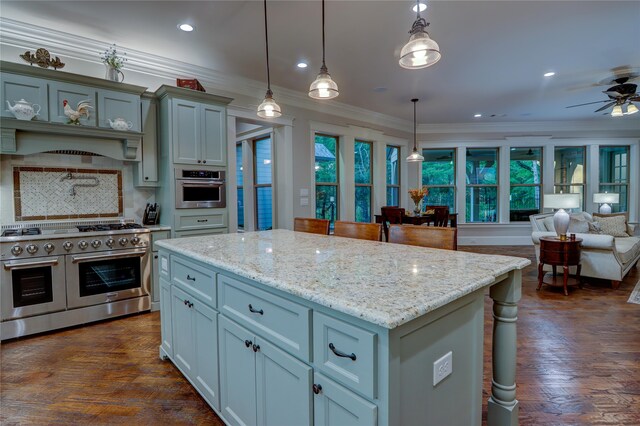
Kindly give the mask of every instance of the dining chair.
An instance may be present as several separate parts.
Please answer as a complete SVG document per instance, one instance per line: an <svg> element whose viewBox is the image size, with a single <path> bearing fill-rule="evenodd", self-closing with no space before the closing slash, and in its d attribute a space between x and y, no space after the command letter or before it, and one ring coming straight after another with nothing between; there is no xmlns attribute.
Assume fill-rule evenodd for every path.
<svg viewBox="0 0 640 426"><path fill-rule="evenodd" d="M389 238L389 224L402 224L402 220L405 214L405 209L400 207L392 206L383 206L381 209L382 222L386 242Z"/></svg>
<svg viewBox="0 0 640 426"><path fill-rule="evenodd" d="M294 218L294 231L326 235L329 235L330 221L325 219L305 218Z"/></svg>
<svg viewBox="0 0 640 426"><path fill-rule="evenodd" d="M447 227L436 227L416 225L390 225L389 238L389 242L393 243L452 250L457 250L457 228Z"/></svg>
<svg viewBox="0 0 640 426"><path fill-rule="evenodd" d="M436 207L435 210L434 226L437 227L447 227L449 223L449 208L447 207Z"/></svg>
<svg viewBox="0 0 640 426"><path fill-rule="evenodd" d="M375 223L347 222L349 221L336 221L334 228L334 236L346 237L350 238L376 241L380 241L381 235L382 225Z"/></svg>

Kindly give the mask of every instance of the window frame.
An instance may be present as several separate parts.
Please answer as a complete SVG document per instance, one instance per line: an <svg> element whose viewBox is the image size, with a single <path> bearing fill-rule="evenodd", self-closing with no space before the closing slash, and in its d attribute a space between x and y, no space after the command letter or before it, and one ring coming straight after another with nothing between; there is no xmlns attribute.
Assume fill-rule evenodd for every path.
<svg viewBox="0 0 640 426"><path fill-rule="evenodd" d="M585 211L586 200L587 196L587 183L588 179L587 174L588 170L587 157L587 145L567 146L562 145L558 146L554 146L553 155L553 193L561 193L555 191L558 189L564 193L571 193L571 187L581 187L582 191L577 193L582 195L582 202L580 208L581 211ZM566 148L572 149L581 148L582 150L583 181L579 184L571 183L566 184L562 183L556 183L556 165L555 154L558 149L563 149ZM569 188L569 192L564 190Z"/></svg>
<svg viewBox="0 0 640 426"><path fill-rule="evenodd" d="M369 212L370 222L374 218L373 213L373 209L374 185L373 181L374 175L373 164L373 142L364 140L360 140L356 139L354 142L354 220L358 221L355 216L356 212L356 208L357 200L355 195L357 187L368 187L370 192L369 201ZM367 184L359 183L355 182L355 169L356 171L355 162L355 149L357 144L365 144L369 146L369 183Z"/></svg>
<svg viewBox="0 0 640 426"><path fill-rule="evenodd" d="M314 142L313 154L314 162L313 160L314 194L314 206L313 204L314 215L317 219L317 186L334 186L336 194L335 199L335 214L334 221L339 220L340 214L340 204L339 200L340 196L340 163L339 159L340 145L340 136L319 132L314 132L313 144ZM316 182L315 163L315 142L317 136L335 139L335 151L336 173L336 182ZM331 229L334 227L331 224Z"/></svg>
<svg viewBox="0 0 640 426"><path fill-rule="evenodd" d="M260 231L258 224L259 223L258 202L258 188L270 187L272 192L271 207L271 216L272 220L271 229L273 229L273 221L274 217L273 212L273 161L273 142L271 134L252 139L252 152L253 174L254 210L254 228L256 231ZM271 176L270 183L266 184L257 184L257 151L256 147L257 143L267 139L269 139L270 143L271 163Z"/></svg>
<svg viewBox="0 0 640 426"><path fill-rule="evenodd" d="M626 209L621 211L629 211L629 195L630 173L630 166L631 160L630 155L631 147L628 145L600 145L598 149L598 172L599 174L598 191L602 193L604 187L625 187L625 193ZM602 151L608 148L624 148L626 155L626 163L624 166L626 170L626 174L624 182L603 182L602 179L601 161L602 155ZM613 168L622 167L613 165ZM612 204L612 209L617 210L613 205ZM623 192L618 191L619 195Z"/></svg>
<svg viewBox="0 0 640 426"><path fill-rule="evenodd" d="M496 224L500 223L501 206L500 199L500 178L501 174L500 167L501 167L500 158L501 151L504 147L497 146L499 147L466 147L466 155L464 164L465 182L465 223L487 223ZM469 152L474 150L496 150L495 159L496 163L495 168L496 171L495 184L471 184L466 182L467 170L466 166L469 158ZM484 221L476 221L472 220L466 221L466 215L470 210L467 204L467 191L471 188L496 188L496 196L495 219L496 220L483 222Z"/></svg>
<svg viewBox="0 0 640 426"><path fill-rule="evenodd" d="M401 204L401 199L400 195L401 189L401 163L402 165L401 156L401 147L396 145L391 145L387 144L385 147L385 182L386 186L385 195L385 205L389 206L389 201L387 197L388 190L391 188L397 188L398 197L398 206L402 205ZM388 148L396 149L397 153L397 166L396 170L397 178L397 184L391 184L387 181L386 176L387 160L388 162L387 153Z"/></svg>
<svg viewBox="0 0 640 426"><path fill-rule="evenodd" d="M508 167L509 173L511 169L511 156L512 148L519 149L539 149L540 151L539 164L540 162L540 183L536 184L515 184L511 182L511 172L509 175L509 223L518 223L529 222L529 219L518 221L511 221L511 192L512 188L517 187L539 187L540 199L538 214L543 212L543 194L544 186L543 188L544 178L544 147L542 146L537 147L533 146L531 147L511 147L509 150L509 162Z"/></svg>
<svg viewBox="0 0 640 426"><path fill-rule="evenodd" d="M453 161L452 167L453 167L453 185L430 185L424 184L423 177L422 166L422 162L420 168L420 182L421 186L426 186L429 191L433 188L449 188L453 190L453 210L449 213L457 213L458 209L457 196L457 166L458 168L457 159L457 155L458 153L457 148L454 147L450 148L422 148L421 152L424 157L424 151L452 151L452 157L451 161Z"/></svg>

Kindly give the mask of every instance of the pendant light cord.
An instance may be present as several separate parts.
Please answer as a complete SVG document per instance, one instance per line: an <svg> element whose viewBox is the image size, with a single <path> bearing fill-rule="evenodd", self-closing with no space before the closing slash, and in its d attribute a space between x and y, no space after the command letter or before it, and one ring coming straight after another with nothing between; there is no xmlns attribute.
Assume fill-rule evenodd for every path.
<svg viewBox="0 0 640 426"><path fill-rule="evenodd" d="M418 101L418 99L412 99L413 104L414 108L414 147L413 151L416 152L417 152L417 135L416 116L416 105Z"/></svg>
<svg viewBox="0 0 640 426"><path fill-rule="evenodd" d="M323 54L322 61L323 67L325 67L326 69L325 62L325 4L324 0L322 0L322 50Z"/></svg>
<svg viewBox="0 0 640 426"><path fill-rule="evenodd" d="M267 28L267 2L268 1L264 0L264 13L265 31L266 53L267 76L268 84L268 91L271 92L270 85L270 77L269 56L268 31Z"/></svg>

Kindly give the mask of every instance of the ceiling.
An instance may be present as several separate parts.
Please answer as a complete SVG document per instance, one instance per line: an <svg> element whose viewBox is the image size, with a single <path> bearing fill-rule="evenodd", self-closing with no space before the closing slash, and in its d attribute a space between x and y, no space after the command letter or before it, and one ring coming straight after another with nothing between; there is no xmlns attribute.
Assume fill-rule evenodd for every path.
<svg viewBox="0 0 640 426"><path fill-rule="evenodd" d="M565 109L569 105L607 99L602 92L609 86L595 83L611 80L615 72L630 70L640 74L640 1L430 1L426 14L432 38L438 42L443 56L439 63L423 70L404 70L398 64L398 52L408 39L408 32L415 17L411 1L332 1L326 2L327 67L340 89L338 101L408 120L412 119L411 98L418 97L418 122L424 123L505 122L571 120L613 120L608 116L593 112L599 105ZM2 0L2 16L154 54L261 81L266 80L262 2L258 1L81 1L10 1ZM270 0L268 4L271 74L276 99L278 86L306 93L321 64L321 3L317 1L280 1ZM178 31L177 24L188 21L197 28L192 34ZM310 66L303 71L295 66L301 60L307 60ZM548 70L557 72L553 78L542 77ZM639 114L618 120L639 120ZM484 114L482 118L473 118L476 113Z"/></svg>

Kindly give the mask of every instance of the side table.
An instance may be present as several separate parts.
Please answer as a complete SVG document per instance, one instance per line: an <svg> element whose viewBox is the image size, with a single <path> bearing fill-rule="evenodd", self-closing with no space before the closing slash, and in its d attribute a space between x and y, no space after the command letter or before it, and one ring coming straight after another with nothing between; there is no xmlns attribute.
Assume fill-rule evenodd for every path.
<svg viewBox="0 0 640 426"><path fill-rule="evenodd" d="M543 264L552 265L553 272L553 276L556 277L556 266L563 266L563 287L565 296L568 296L568 290L569 266L577 266L576 278L578 287L581 285L580 275L581 269L580 259L582 238L561 240L557 237L540 237L540 258L538 268L538 284L537 291L541 288L543 283L548 284L543 282L544 277Z"/></svg>

